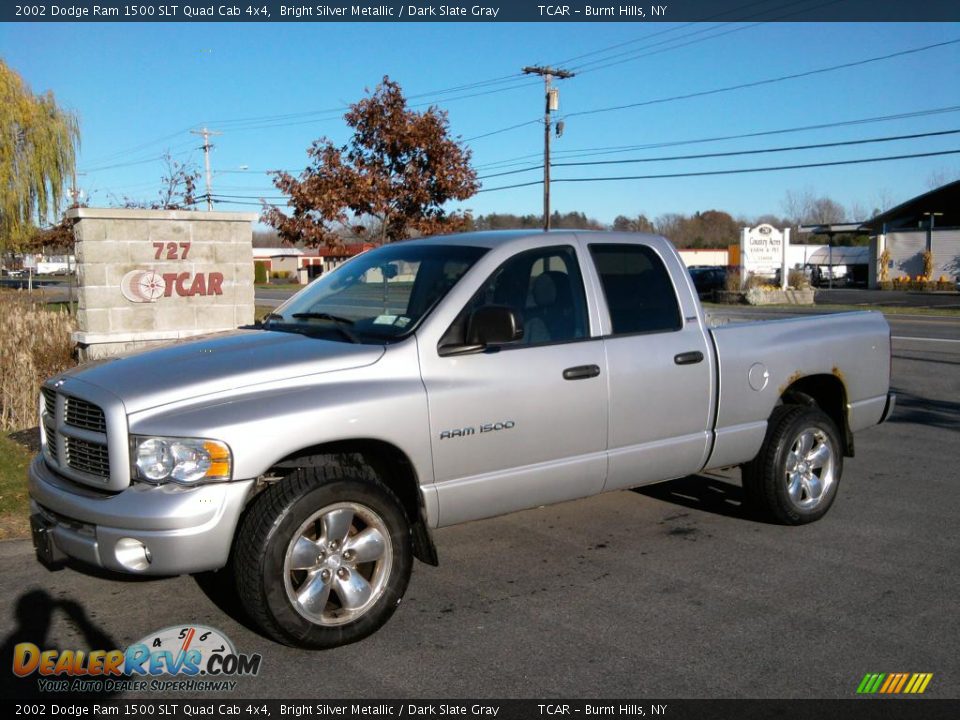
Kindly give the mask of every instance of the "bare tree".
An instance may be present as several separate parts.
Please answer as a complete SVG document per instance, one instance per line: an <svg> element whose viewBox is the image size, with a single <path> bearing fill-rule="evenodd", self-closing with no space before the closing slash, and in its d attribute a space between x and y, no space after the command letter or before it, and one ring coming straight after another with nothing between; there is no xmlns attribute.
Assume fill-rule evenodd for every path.
<svg viewBox="0 0 960 720"><path fill-rule="evenodd" d="M874 215L877 215L895 206L894 197L892 191L887 187L882 187L875 190L872 197L874 205Z"/></svg>
<svg viewBox="0 0 960 720"><path fill-rule="evenodd" d="M948 184L960 178L960 169L955 168L951 169L945 168L941 168L932 171L928 174L926 182L928 189L933 190Z"/></svg>
<svg viewBox="0 0 960 720"><path fill-rule="evenodd" d="M125 195L119 201L113 196L115 202L125 208L132 208L162 210L191 210L197 201L196 195L197 183L200 177L199 169L191 162L181 162L174 160L168 149L162 157L166 165L165 174L161 176L161 188L158 193L158 199L152 202L135 199Z"/></svg>

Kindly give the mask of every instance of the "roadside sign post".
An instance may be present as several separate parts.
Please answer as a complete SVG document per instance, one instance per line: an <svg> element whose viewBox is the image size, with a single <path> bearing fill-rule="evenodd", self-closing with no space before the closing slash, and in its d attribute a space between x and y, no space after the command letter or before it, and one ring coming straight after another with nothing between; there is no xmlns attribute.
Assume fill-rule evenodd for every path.
<svg viewBox="0 0 960 720"><path fill-rule="evenodd" d="M28 292L32 293L33 288L32 283L33 274L34 270L37 266L37 260L35 255L31 254L24 255L23 266L28 272Z"/></svg>

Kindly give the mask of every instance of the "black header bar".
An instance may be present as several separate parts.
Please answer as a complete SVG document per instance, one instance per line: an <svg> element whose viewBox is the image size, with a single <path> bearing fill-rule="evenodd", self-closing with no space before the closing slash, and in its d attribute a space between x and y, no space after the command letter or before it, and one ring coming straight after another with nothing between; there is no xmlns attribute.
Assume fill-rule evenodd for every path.
<svg viewBox="0 0 960 720"><path fill-rule="evenodd" d="M589 717L670 720L757 720L765 719L794 720L841 718L848 720L953 720L960 714L960 700L921 699L911 700L867 698L840 700L655 700L641 699L551 700L445 699L422 700L292 699L288 700L197 697L160 700L103 699L65 694L52 693L39 699L9 700L0 701L7 717L37 717L96 718L109 717L182 719L259 718L294 720L321 718L328 720L450 718L468 720L578 720Z"/></svg>
<svg viewBox="0 0 960 720"><path fill-rule="evenodd" d="M560 0L556 5L545 0L411 1L406 2L366 0L351 2L280 2L273 0L234 2L180 2L93 0L25 0L21 2L4 2L0 8L0 21L9 22L452 22L618 22L645 23L674 22L837 22L860 21L883 22L960 22L960 3L956 0L924 0L920 3L901 0L658 0L657 4L606 0L590 2Z"/></svg>

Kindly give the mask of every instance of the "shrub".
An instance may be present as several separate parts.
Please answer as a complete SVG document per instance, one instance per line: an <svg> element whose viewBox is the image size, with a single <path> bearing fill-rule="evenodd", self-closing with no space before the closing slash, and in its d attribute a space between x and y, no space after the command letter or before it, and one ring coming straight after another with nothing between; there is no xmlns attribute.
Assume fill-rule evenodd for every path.
<svg viewBox="0 0 960 720"><path fill-rule="evenodd" d="M931 250L928 249L923 251L922 255L924 270L922 278L924 280L930 280L932 277L934 266L934 258Z"/></svg>
<svg viewBox="0 0 960 720"><path fill-rule="evenodd" d="M255 284L264 284L268 281L266 265L263 261L254 261L254 269L255 273L254 280Z"/></svg>
<svg viewBox="0 0 960 720"><path fill-rule="evenodd" d="M789 270L788 279L789 286L798 289L804 289L810 287L810 281L806 274L801 270L797 269Z"/></svg>
<svg viewBox="0 0 960 720"><path fill-rule="evenodd" d="M758 288L770 285L770 281L766 278L751 273L748 277L746 285L747 289Z"/></svg>
<svg viewBox="0 0 960 720"><path fill-rule="evenodd" d="M888 281L889 269L891 259L891 255L889 249L885 248L879 257L880 271L880 279L881 283Z"/></svg>
<svg viewBox="0 0 960 720"><path fill-rule="evenodd" d="M35 426L37 422L39 387L43 380L74 365L71 333L75 328L75 322L65 310L49 311L42 304L34 302L20 292L0 294L0 430L20 430Z"/></svg>
<svg viewBox="0 0 960 720"><path fill-rule="evenodd" d="M741 275L739 269L733 268L726 273L725 285L724 289L728 292L740 292L741 286Z"/></svg>

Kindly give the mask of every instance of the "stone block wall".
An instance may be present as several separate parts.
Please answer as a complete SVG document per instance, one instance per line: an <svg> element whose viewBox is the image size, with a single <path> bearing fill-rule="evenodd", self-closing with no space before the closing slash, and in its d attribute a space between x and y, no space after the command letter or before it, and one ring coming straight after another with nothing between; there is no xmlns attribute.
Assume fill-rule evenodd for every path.
<svg viewBox="0 0 960 720"><path fill-rule="evenodd" d="M78 283L78 332L74 334L83 358L93 359L149 345L252 324L254 317L254 277L252 251L252 222L258 217L253 213L236 213L123 209L77 208L69 211L67 216L76 219L75 230Z"/></svg>

